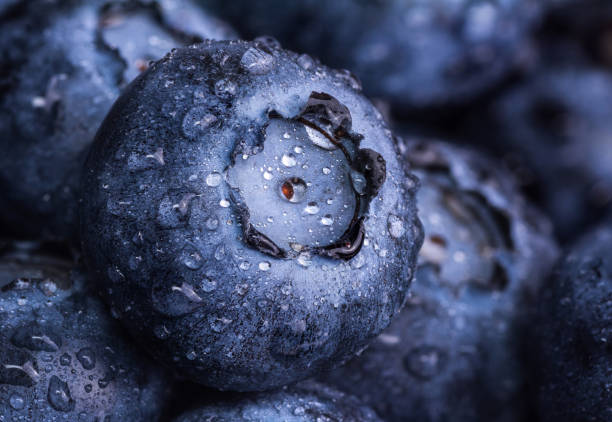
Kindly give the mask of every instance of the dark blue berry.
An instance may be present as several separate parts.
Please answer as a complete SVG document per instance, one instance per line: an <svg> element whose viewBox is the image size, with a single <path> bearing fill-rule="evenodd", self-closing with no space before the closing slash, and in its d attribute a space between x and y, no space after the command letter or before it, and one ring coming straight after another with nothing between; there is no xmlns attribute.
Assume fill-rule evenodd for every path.
<svg viewBox="0 0 612 422"><path fill-rule="evenodd" d="M254 422L271 422L275 421L296 422L324 422L328 421L375 422L382 422L374 412L354 398L323 385L311 381L307 381L275 392L242 394L219 400L211 404L186 413L174 420L178 422L231 421Z"/></svg>
<svg viewBox="0 0 612 422"><path fill-rule="evenodd" d="M33 0L19 2L0 16L0 221L17 236L67 239L77 232L77 203L80 172L89 146L99 125L123 87L148 66L149 60L157 60L172 48L200 41L206 38L224 38L234 36L230 30L205 14L189 0L135 1L86 1Z"/></svg>
<svg viewBox="0 0 612 422"><path fill-rule="evenodd" d="M89 281L83 273L72 269L71 264L54 257L20 252L5 254L0 260L0 417L9 420L33 420L42 422L62 420L147 421L157 420L165 399L168 381L160 371L124 340L122 329L110 316L100 300L86 293L85 286Z"/></svg>
<svg viewBox="0 0 612 422"><path fill-rule="evenodd" d="M351 357L386 326L404 300L422 238L414 200L416 184L399 163L390 133L377 110L336 71L281 49L268 38L253 42L209 42L173 52L153 66L125 90L102 125L86 166L82 212L83 251L99 282L100 290L136 338L161 361L200 383L224 389L263 390L304 379Z"/></svg>
<svg viewBox="0 0 612 422"><path fill-rule="evenodd" d="M330 384L358 397L371 406L387 421L494 421L525 420L529 400L523 391L528 378L524 370L520 349L525 320L536 291L552 265L558 251L550 235L550 225L531 208L518 193L511 178L485 157L470 151L435 141L423 142L411 140L399 143L404 156L422 183L417 195L420 216L425 232L425 241L420 253L415 280L405 306L391 324L360 356L322 378Z"/></svg>
<svg viewBox="0 0 612 422"><path fill-rule="evenodd" d="M609 73L592 67L579 66L553 65L543 68L528 80L499 99L493 108L497 126L494 131L502 135L492 138L489 132L485 134L490 148L498 150L503 149L508 156L518 158L530 176L526 184L533 196L546 210L554 221L557 233L564 241L576 235L597 215L612 207L612 139L609 135L612 130L612 103L608 100L612 94L612 78Z"/></svg>
<svg viewBox="0 0 612 422"><path fill-rule="evenodd" d="M538 322L535 332L536 356L533 375L539 382L539 408L541 421L593 421L602 422L612 420L612 388L610 381L612 370L612 349L610 345L612 338L612 225L609 221L587 234L572 247L553 275L542 289L538 308Z"/></svg>

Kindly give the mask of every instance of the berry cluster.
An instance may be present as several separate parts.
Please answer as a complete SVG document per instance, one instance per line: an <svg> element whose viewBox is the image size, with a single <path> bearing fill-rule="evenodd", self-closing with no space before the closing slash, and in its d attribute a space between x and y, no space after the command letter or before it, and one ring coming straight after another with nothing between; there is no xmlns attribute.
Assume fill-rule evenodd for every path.
<svg viewBox="0 0 612 422"><path fill-rule="evenodd" d="M0 422L43 421L156 422L532 422L612 421L612 61L612 7L602 0L430 0L306 0L298 2L271 0L0 0Z"/></svg>

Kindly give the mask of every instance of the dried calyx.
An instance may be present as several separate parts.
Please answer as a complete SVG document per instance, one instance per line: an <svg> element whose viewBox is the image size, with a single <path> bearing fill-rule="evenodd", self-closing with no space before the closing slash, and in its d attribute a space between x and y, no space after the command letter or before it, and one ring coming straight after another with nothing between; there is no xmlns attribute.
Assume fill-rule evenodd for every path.
<svg viewBox="0 0 612 422"><path fill-rule="evenodd" d="M292 118L287 118L273 110L268 113L268 120L254 145L239 144L234 152L233 161L227 172L227 179L232 191L232 199L241 218L244 241L250 246L275 258L294 258L306 255L317 255L335 259L349 260L359 252L365 237L364 221L371 201L378 193L386 178L386 164L384 158L374 150L358 148L363 136L352 131L352 119L349 109L329 94L312 92L302 112Z"/></svg>

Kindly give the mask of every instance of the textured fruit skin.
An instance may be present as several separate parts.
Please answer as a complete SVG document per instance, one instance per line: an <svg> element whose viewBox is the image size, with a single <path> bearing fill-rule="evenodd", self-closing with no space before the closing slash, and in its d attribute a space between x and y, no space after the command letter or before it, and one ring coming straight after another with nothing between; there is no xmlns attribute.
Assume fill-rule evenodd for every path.
<svg viewBox="0 0 612 422"><path fill-rule="evenodd" d="M161 410L169 383L164 374L124 340L122 328L108 313L101 300L86 293L84 287L88 282L85 274L72 269L72 264L51 257L8 254L0 258L0 416L6 420L30 420L43 422L88 420L113 421L156 421Z"/></svg>
<svg viewBox="0 0 612 422"><path fill-rule="evenodd" d="M376 1L342 0L331 2L323 0L310 0L287 3L280 0L244 1L201 0L202 4L214 11L237 27L245 37L255 37L267 34L278 39L288 48L314 55L329 65L351 70L363 81L365 92L371 96L384 98L392 103L396 111L404 112L434 107L464 105L494 88L514 71L528 65L530 53L530 32L539 20L542 2L517 0L503 2L438 0L428 1L406 1L402 0Z"/></svg>
<svg viewBox="0 0 612 422"><path fill-rule="evenodd" d="M360 422L382 422L373 410L364 405L354 398L324 385L311 381L305 381L294 386L273 392L238 394L207 406L188 412L177 418L174 422L232 421L253 422L270 422L274 421L297 422L343 421Z"/></svg>
<svg viewBox="0 0 612 422"><path fill-rule="evenodd" d="M406 305L385 331L360 355L344 366L322 377L323 381L359 398L374 408L381 417L390 422L399 421L528 421L528 397L524 391L527 380L521 357L521 344L526 316L540 283L552 267L557 251L549 223L530 207L519 194L511 177L487 158L473 151L435 141L408 140L400 144L403 155L422 183L417 195L420 218L424 225L425 241L420 253L417 270Z"/></svg>
<svg viewBox="0 0 612 422"><path fill-rule="evenodd" d="M598 215L604 214L612 205L612 141L609 134L612 129L611 115L612 109L609 99L612 94L612 77L605 70L582 64L577 66L575 59L571 65L554 63L542 67L534 75L499 99L492 108L496 126L493 131L502 135L494 139L485 133L489 149L502 150L521 158L535 182L531 185L534 197L552 218L558 236L565 241L573 238Z"/></svg>
<svg viewBox="0 0 612 422"><path fill-rule="evenodd" d="M609 421L612 417L612 388L609 381L612 371L612 352L610 345L612 330L612 219L592 231L576 243L561 262L555 272L541 291L534 342L538 346L534 368L534 374L539 377L539 408L541 421Z"/></svg>
<svg viewBox="0 0 612 422"><path fill-rule="evenodd" d="M88 149L99 125L122 89L149 61L161 58L170 48L185 45L211 37L232 37L233 33L206 15L188 0L138 1L58 1L34 0L18 2L2 11L0 23L0 152L0 221L18 237L69 240L78 232L78 191L81 171Z"/></svg>
<svg viewBox="0 0 612 422"><path fill-rule="evenodd" d="M210 42L172 52L133 82L115 104L98 133L85 169L82 208L82 237L85 256L98 281L101 293L133 334L159 360L199 383L222 389L263 390L303 379L345 360L365 346L368 340L384 329L405 298L422 238L414 200L417 183L398 162L390 132L372 104L351 87L346 75L320 65L309 58L282 50L269 38L258 42ZM288 258L275 257L247 244L243 211L236 197L260 189L261 195L250 195L245 202L252 217L263 210L285 207L280 191L264 202L266 177L263 166L251 170L248 164L266 156L268 150L298 138L306 126L295 127L296 132L264 140L264 126L298 115L312 99L313 92L330 94L350 112L351 134L363 134L359 151L375 150L386 163L386 179L364 213L364 241L355 257L344 260L286 250ZM290 168L297 172L317 170L306 178L311 184L307 191L333 185L322 167L345 168L342 159L322 158L305 169L300 163L309 158L296 152L298 166L280 164L282 152L271 158L273 177ZM309 221L301 212L305 203L288 211L295 224L279 218L262 229L275 236L303 235ZM232 175L248 179L243 190L229 189ZM348 123L339 105L337 110L326 110L332 120ZM315 155L320 152L310 137L303 149ZM329 197L316 198L324 210L326 200L337 194L332 189ZM389 221L395 222L392 236L389 231ZM316 233L322 225L318 223L311 226ZM146 158L155 154L163 159Z"/></svg>

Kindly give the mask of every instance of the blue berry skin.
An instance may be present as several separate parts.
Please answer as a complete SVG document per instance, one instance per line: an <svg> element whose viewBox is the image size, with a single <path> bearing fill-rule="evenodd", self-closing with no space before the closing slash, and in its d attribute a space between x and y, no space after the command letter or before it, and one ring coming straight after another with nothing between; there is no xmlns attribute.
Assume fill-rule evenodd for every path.
<svg viewBox="0 0 612 422"><path fill-rule="evenodd" d="M543 278L547 275L557 254L557 248L550 234L550 224L531 208L518 193L511 177L487 158L472 151L440 142L410 139L400 144L404 156L422 183L417 195L420 217L426 231L410 296L401 312L390 325L361 355L321 378L325 382L359 398L374 408L381 417L390 422L489 421L527 421L529 397L523 392L528 379L523 367L520 348L529 307Z"/></svg>
<svg viewBox="0 0 612 422"><path fill-rule="evenodd" d="M245 422L314 422L337 421L366 422L382 422L373 410L364 405L354 398L324 385L311 381L306 381L289 388L285 388L274 392L240 394L188 412L177 418L174 422L236 421Z"/></svg>
<svg viewBox="0 0 612 422"><path fill-rule="evenodd" d="M132 333L159 360L193 380L211 387L241 391L269 389L312 376L349 358L386 327L405 298L423 236L414 201L417 183L398 161L391 134L378 111L355 89L343 73L324 67L307 56L283 51L275 40L265 38L255 42L209 42L172 52L131 84L112 109L98 133L85 169L82 208L82 237L85 256L98 281L100 291Z"/></svg>
<svg viewBox="0 0 612 422"><path fill-rule="evenodd" d="M529 65L531 47L530 32L539 21L541 2L530 0L512 0L503 2L454 0L412 1L309 0L297 2L278 0L248 1L200 0L203 4L236 26L246 38L268 34L278 39L289 48L315 55L333 67L350 69L362 80L367 95L388 99L396 111L407 112L435 107L464 105L494 88L514 72Z"/></svg>
<svg viewBox="0 0 612 422"><path fill-rule="evenodd" d="M78 190L81 170L89 147L99 125L124 86L153 60L160 59L169 49L213 37L224 38L233 36L233 32L207 15L189 0L135 1L119 1L33 0L19 2L7 7L0 16L0 167L0 221L18 237L60 240L71 239L78 231Z"/></svg>
<svg viewBox="0 0 612 422"><path fill-rule="evenodd" d="M612 76L603 70L583 65L576 66L575 61L571 66L551 64L542 68L525 82L506 94L492 107L496 126L495 131L502 135L494 139L485 134L492 150L501 147L522 158L535 179L533 186L534 195L553 220L557 235L565 241L573 238L597 215L604 214L612 205L612 138L608 135L612 130L612 103L608 100L612 94Z"/></svg>
<svg viewBox="0 0 612 422"><path fill-rule="evenodd" d="M610 344L612 336L612 219L584 236L572 247L541 291L536 328L534 337L539 350L535 355L534 375L539 377L539 407L541 420L545 422L561 420L571 422L585 421L602 422L612 420L612 388L610 381L612 370L612 351Z"/></svg>
<svg viewBox="0 0 612 422"><path fill-rule="evenodd" d="M121 326L108 315L107 310L99 299L88 294L84 288L88 281L84 273L72 269L72 265L54 257L23 254L5 255L0 259L0 419L8 421L29 420L42 422L63 421L156 421L167 394L168 381L162 372L124 340Z"/></svg>

